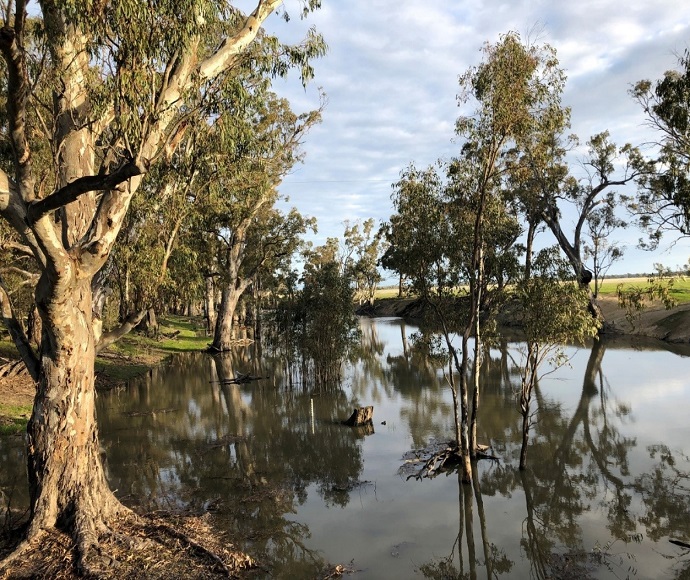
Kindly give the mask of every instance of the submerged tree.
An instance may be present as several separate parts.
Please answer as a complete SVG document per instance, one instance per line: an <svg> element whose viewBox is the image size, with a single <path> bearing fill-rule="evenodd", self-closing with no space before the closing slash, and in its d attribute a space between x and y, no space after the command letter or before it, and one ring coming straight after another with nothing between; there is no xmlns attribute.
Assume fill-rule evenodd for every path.
<svg viewBox="0 0 690 580"><path fill-rule="evenodd" d="M308 60L325 52L323 41L314 33L299 47L284 47L275 39L259 54L251 49L265 19L276 9L278 1L258 0L254 11L248 16L230 7L204 1L149 4L124 0L102 4L38 2L42 23L38 37L49 65L38 79L30 65L34 53L28 49L26 2L4 5L0 42L7 78L3 96L7 99L7 135L13 152L10 171L0 171L0 215L14 228L41 271L35 298L43 325L40 350L35 352L19 326L10 322L14 341L38 389L28 429L28 468L31 497L31 518L26 537L33 541L44 530L59 526L73 535L81 571L96 573L106 563L95 546L111 529L119 515L129 513L109 489L103 469L95 417L94 357L101 335L94 307L94 281L111 253L124 218L145 174L175 147L186 130L185 114L249 60L268 73L283 73L293 66L299 66L305 79L312 75ZM39 183L32 154L45 142L53 156L54 174ZM48 84L53 98L42 111L42 124L29 124L29 111L36 105L34 88ZM31 546L26 541L1 566L6 566ZM310 0L306 9L317 7L318 1ZM2 294L3 307L9 296Z"/></svg>
<svg viewBox="0 0 690 580"><path fill-rule="evenodd" d="M520 313L521 327L524 331L526 344L520 369L519 409L522 417L522 442L519 467L522 471L526 468L529 431L534 419L531 409L532 394L540 378L569 362L564 349L568 342L584 343L585 339L596 335L599 323L587 312L588 296L578 285L563 280L564 267L552 250L542 250L535 261L535 272L530 278L521 280L515 288L515 295ZM550 371L543 371L544 364L549 364Z"/></svg>
<svg viewBox="0 0 690 580"><path fill-rule="evenodd" d="M282 357L287 360L290 371L302 385L311 385L316 388L331 387L340 383L343 362L359 335L358 322L353 309L354 294L350 278L343 272L337 259L337 240L333 239L331 243L304 252L306 260L302 277L302 289L295 288L280 300L275 313L275 339Z"/></svg>
<svg viewBox="0 0 690 580"><path fill-rule="evenodd" d="M460 79L461 93L458 99L462 105L472 99L476 102L476 109L472 115L460 117L456 124L456 133L464 142L460 157L451 166L449 196L451 211L459 207L462 214L469 208L469 231L463 260L466 264L469 304L468 315L461 333L461 356L453 355L460 382L460 392L466 441L462 441L463 453L468 455L464 465L464 480L469 483L471 476L469 456L475 456L477 447L476 434L477 415L480 401L479 369L481 360L483 326L481 317L489 287L488 281L498 276L502 265L499 260L490 260L493 255L499 256L514 244L518 233L501 190L507 155L510 150L521 146L538 127L536 112L549 105L549 85L544 80L544 69L548 72L552 61L543 58L542 48L524 46L517 34L509 32L494 45L488 44L484 47L485 61L475 68L469 69ZM469 337L474 336L473 387L471 409L468 400ZM462 240L466 228L462 227L454 231L456 240Z"/></svg>

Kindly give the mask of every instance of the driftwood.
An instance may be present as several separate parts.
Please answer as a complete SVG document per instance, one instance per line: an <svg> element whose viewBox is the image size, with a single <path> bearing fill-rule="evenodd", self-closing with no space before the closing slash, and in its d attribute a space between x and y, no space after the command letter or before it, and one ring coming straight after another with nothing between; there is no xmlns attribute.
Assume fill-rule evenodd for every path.
<svg viewBox="0 0 690 580"><path fill-rule="evenodd" d="M230 384L245 384L253 381L265 379L270 378L267 376L254 376L248 373L247 374L238 372L236 372L234 378L230 379L223 379L219 381L210 381L211 383Z"/></svg>
<svg viewBox="0 0 690 580"><path fill-rule="evenodd" d="M17 376L28 375L28 371L22 359L16 360L12 360L0 359L0 377L5 377L9 378Z"/></svg>
<svg viewBox="0 0 690 580"><path fill-rule="evenodd" d="M351 416L347 420L342 422L343 424L348 426L355 427L366 425L373 424L373 406L366 406L368 407L355 408Z"/></svg>
<svg viewBox="0 0 690 580"><path fill-rule="evenodd" d="M679 540L670 537L669 542L684 548L686 548L690 549L690 543Z"/></svg>
<svg viewBox="0 0 690 580"><path fill-rule="evenodd" d="M432 441L426 448L407 452L403 457L404 463L399 470L399 474L407 479L415 478L419 480L426 478L432 478L441 473L456 466L462 460L462 455L455 441ZM494 455L488 453L490 446L477 443L477 459L489 459L499 461Z"/></svg>

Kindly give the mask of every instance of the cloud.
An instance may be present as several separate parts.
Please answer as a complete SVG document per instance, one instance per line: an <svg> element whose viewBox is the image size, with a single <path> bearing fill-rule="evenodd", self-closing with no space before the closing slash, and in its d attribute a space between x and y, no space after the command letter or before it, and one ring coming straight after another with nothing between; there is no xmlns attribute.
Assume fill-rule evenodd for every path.
<svg viewBox="0 0 690 580"><path fill-rule="evenodd" d="M308 135L304 144L306 162L285 179L281 189L304 214L317 217L320 224L316 242L342 235L342 220L388 219L391 213L390 186L410 162L422 167L453 155L460 146L453 141L455 120L460 112L457 105L458 75L480 62L483 43L497 41L501 34L516 30L524 40L554 45L568 79L563 101L572 108L573 130L585 142L591 135L608 129L616 142L642 143L652 138L639 108L628 93L633 83L644 78L659 79L667 69L674 68L690 37L690 14L683 15L675 0L628 3L623 10L619 2L595 0L568 4L529 0L484 2L433 0L354 0L347 2L327 2L305 22L294 19L287 25L274 19L268 24L281 34L289 32L293 40L312 25L323 34L330 48L327 57L315 63L316 81L305 91L298 82L277 83L275 87L289 98L297 111L318 105L316 86L322 86L329 97L322 124ZM626 255L630 271L650 269L653 261L664 261L672 265L686 261L688 245L683 242L675 246L673 257L650 256L632 251ZM625 233L633 246L640 234L632 230ZM296 11L297 2L288 0L288 10Z"/></svg>

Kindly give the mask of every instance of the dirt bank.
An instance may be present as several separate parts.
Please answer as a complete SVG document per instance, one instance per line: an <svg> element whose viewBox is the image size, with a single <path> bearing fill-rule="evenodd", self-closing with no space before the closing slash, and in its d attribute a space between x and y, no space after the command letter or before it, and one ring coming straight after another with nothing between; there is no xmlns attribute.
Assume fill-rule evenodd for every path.
<svg viewBox="0 0 690 580"><path fill-rule="evenodd" d="M607 296L599 299L599 303L606 322L605 333L643 336L673 343L690 343L690 303L680 305L670 310L666 310L661 302L649 304L632 323L627 320L625 311L618 306L617 298ZM360 308L358 314L374 317L400 317L413 322L420 319L424 311L423 304L417 299L388 299L376 301L374 305Z"/></svg>

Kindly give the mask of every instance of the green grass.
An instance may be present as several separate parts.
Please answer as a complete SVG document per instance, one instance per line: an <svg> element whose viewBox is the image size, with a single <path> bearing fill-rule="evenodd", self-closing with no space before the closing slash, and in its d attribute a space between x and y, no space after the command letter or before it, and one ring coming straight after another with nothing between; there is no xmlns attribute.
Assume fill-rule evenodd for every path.
<svg viewBox="0 0 690 580"><path fill-rule="evenodd" d="M646 278L629 278L627 279L617 279L605 280L601 286L599 293L604 296L615 296L617 292L618 286L621 282L624 288L637 287L645 287L648 283ZM690 278L674 278L670 293L677 305L685 304L690 302Z"/></svg>
<svg viewBox="0 0 690 580"><path fill-rule="evenodd" d="M647 278L642 277L638 278L617 278L605 279L599 290L600 295L605 296L615 296L617 292L618 286L621 282L624 287L643 287L647 285ZM672 297L678 305L684 304L690 302L690 278L683 278L679 277L673 279L673 285L670 292ZM375 298L379 300L394 299L398 297L398 287L377 288Z"/></svg>
<svg viewBox="0 0 690 580"><path fill-rule="evenodd" d="M398 298L398 286L394 287L378 288L375 294L375 299L379 300L388 299Z"/></svg>
<svg viewBox="0 0 690 580"><path fill-rule="evenodd" d="M8 405L0 403L0 436L5 435L13 435L25 431L32 410L31 406L15 405Z"/></svg>
<svg viewBox="0 0 690 580"><path fill-rule="evenodd" d="M178 332L174 338L164 338L160 340L135 333L127 334L96 358L95 367L97 375L97 384L101 389L119 385L144 374L151 368L159 364L174 353L205 350L210 340L205 334L203 320L176 316L166 316L159 320L161 337ZM32 410L31 404L18 406L0 403L0 435L9 435L24 431ZM1 340L0 345L0 356L10 359L19 358L16 348L10 340Z"/></svg>
<svg viewBox="0 0 690 580"><path fill-rule="evenodd" d="M147 337L141 334L133 333L126 335L114 344L110 346L102 356L97 357L96 364L96 370L101 378L110 383L122 383L142 375L150 368L161 362L174 353L200 351L206 348L210 340L204 333L204 320L170 315L159 319L159 339ZM117 355L115 359L109 358L108 354ZM165 338L166 335L172 335L178 333L172 338Z"/></svg>

